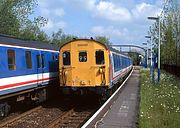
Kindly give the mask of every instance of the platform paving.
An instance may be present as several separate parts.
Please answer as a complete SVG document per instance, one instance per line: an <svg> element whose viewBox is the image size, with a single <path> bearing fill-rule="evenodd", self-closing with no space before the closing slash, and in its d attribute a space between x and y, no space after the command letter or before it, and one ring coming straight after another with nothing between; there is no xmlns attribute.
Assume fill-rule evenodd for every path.
<svg viewBox="0 0 180 128"><path fill-rule="evenodd" d="M97 123L97 128L136 128L137 126L138 119L139 103L139 70L134 70L131 76L124 86L125 86L117 99L112 105L111 107L101 120L98 122Z"/></svg>

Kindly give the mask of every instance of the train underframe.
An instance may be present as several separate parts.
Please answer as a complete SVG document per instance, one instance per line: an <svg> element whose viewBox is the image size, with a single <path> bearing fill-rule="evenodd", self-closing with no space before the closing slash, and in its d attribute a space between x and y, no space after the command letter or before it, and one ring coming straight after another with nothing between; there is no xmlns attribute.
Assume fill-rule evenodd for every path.
<svg viewBox="0 0 180 128"><path fill-rule="evenodd" d="M30 105L32 106L36 104L41 103L54 96L53 95L53 94L57 94L59 92L55 93L53 92L58 91L57 88L57 82L56 85L50 86L44 86L36 88L26 90L10 94L6 95L0 97L0 116L1 118L6 116L10 113L11 109L11 107L13 107L19 104L24 105L22 106Z"/></svg>
<svg viewBox="0 0 180 128"><path fill-rule="evenodd" d="M108 85L104 86L96 86L92 87L88 86L84 87L73 87L69 86L63 87L60 88L62 92L62 94L69 95L81 95L81 96L85 95L89 95L93 94L98 96L102 99L105 100L112 95L115 90L119 87L119 83L120 83L123 81L121 80L119 81L111 87L110 89Z"/></svg>

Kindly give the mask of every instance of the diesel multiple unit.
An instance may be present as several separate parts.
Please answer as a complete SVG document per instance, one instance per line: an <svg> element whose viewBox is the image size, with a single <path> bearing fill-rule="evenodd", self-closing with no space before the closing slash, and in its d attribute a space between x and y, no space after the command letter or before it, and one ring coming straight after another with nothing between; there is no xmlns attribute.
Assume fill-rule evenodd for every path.
<svg viewBox="0 0 180 128"><path fill-rule="evenodd" d="M131 58L112 48L107 46L104 44L100 42L94 40L84 39L77 39L69 42L60 47L60 53L59 57L60 59L59 63L60 77L60 86L63 90L63 92L68 93L74 92L78 91L82 93L88 91L92 91L99 94L102 94L113 88L116 83L123 79L129 72L132 68L132 62Z"/></svg>
<svg viewBox="0 0 180 128"><path fill-rule="evenodd" d="M46 88L49 83L52 82L58 81L58 58L59 54L58 47L45 43L38 42L34 41L29 41L2 35L0 35L0 113L2 116L6 114L8 110L10 102L16 101L20 101L28 99L29 100L35 100L42 101L46 99Z"/></svg>

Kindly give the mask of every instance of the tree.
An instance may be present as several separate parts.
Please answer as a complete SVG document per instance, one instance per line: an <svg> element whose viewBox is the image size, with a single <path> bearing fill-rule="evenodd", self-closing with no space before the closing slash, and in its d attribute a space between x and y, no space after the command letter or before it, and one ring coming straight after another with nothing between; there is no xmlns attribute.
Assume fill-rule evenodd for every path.
<svg viewBox="0 0 180 128"><path fill-rule="evenodd" d="M27 28L22 29L18 35L17 37L29 40L35 40L45 42L49 42L49 38L45 32L41 30L40 29L38 26L32 23L31 23L27 26L25 27Z"/></svg>
<svg viewBox="0 0 180 128"><path fill-rule="evenodd" d="M25 39L32 40L36 40L48 42L48 37L46 33L44 31L40 30L40 27L45 26L43 25L47 24L47 19L44 19L46 18L40 16L35 18L34 17L34 21L32 21L28 18L33 12L33 10L37 4L36 5L36 0L2 0L0 4L0 33L8 35L13 35L13 36Z"/></svg>
<svg viewBox="0 0 180 128"><path fill-rule="evenodd" d="M30 19L27 23L26 21L26 25L25 28L21 28L20 32L21 33L17 36L24 39L32 40L36 40L44 42L49 42L49 38L45 32L41 30L40 31L40 27L45 26L43 25L47 24L47 19L46 19L42 17L38 17L33 20L35 21L30 21Z"/></svg>
<svg viewBox="0 0 180 128"><path fill-rule="evenodd" d="M37 0L5 0L8 1L13 1L14 5L12 8L13 12L16 16L18 20L21 25L22 30L23 29L27 26L25 25L29 25L30 22L29 17L32 13L33 15L33 11L34 9L37 5Z"/></svg>
<svg viewBox="0 0 180 128"><path fill-rule="evenodd" d="M104 36L96 36L95 39L96 40L105 44L108 45L112 44L108 38Z"/></svg>
<svg viewBox="0 0 180 128"><path fill-rule="evenodd" d="M15 2L12 0L2 0L0 3L0 33L5 34L11 35L15 35L19 32L20 24L18 19L13 10L14 6L15 6Z"/></svg>
<svg viewBox="0 0 180 128"><path fill-rule="evenodd" d="M133 52L135 53L128 53L128 55L132 58L134 66L135 65L139 65L141 60L142 59L138 56L141 54L137 53Z"/></svg>
<svg viewBox="0 0 180 128"><path fill-rule="evenodd" d="M179 52L180 46L180 1L176 0L171 0L166 3L166 5L164 5L162 13L160 18L161 38L161 63L164 64L175 65L179 65L180 67L180 50ZM156 22L151 28L150 31L149 31L153 41L157 42L158 38L158 26Z"/></svg>
<svg viewBox="0 0 180 128"><path fill-rule="evenodd" d="M77 38L77 37L73 35L69 35L63 34L65 33L61 30L63 29L59 29L56 33L54 32L53 31L51 43L56 44L60 46L72 40L74 39L72 38Z"/></svg>

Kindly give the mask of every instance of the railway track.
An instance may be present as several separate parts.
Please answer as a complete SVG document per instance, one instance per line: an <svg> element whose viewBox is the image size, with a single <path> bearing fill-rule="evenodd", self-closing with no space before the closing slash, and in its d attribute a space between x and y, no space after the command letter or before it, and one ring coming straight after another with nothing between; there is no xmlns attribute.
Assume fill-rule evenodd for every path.
<svg viewBox="0 0 180 128"><path fill-rule="evenodd" d="M76 103L69 101L64 101L62 102L58 102L57 101L58 105L54 105L54 103L51 103L51 105L40 106L32 109L19 115L18 116L5 121L0 124L0 128L57 128L72 127L74 128L82 126L83 123L88 120L93 113L97 110L98 104L95 108L93 104L93 102L89 104L85 103ZM93 106L94 107L89 107L89 106Z"/></svg>
<svg viewBox="0 0 180 128"><path fill-rule="evenodd" d="M7 127L11 127L12 124L17 121L21 119L26 117L28 115L36 111L37 111L42 108L42 106L38 106L38 107L32 109L17 116L8 120L7 120L0 124L0 128Z"/></svg>
<svg viewBox="0 0 180 128"><path fill-rule="evenodd" d="M91 116L94 111L92 110L86 111L88 110L84 111L76 111L74 107L73 109L72 109L66 113L64 115L60 116L50 124L49 123L48 128L66 128L64 127L71 128L77 128L81 126L84 122L85 120L86 122L87 118Z"/></svg>

